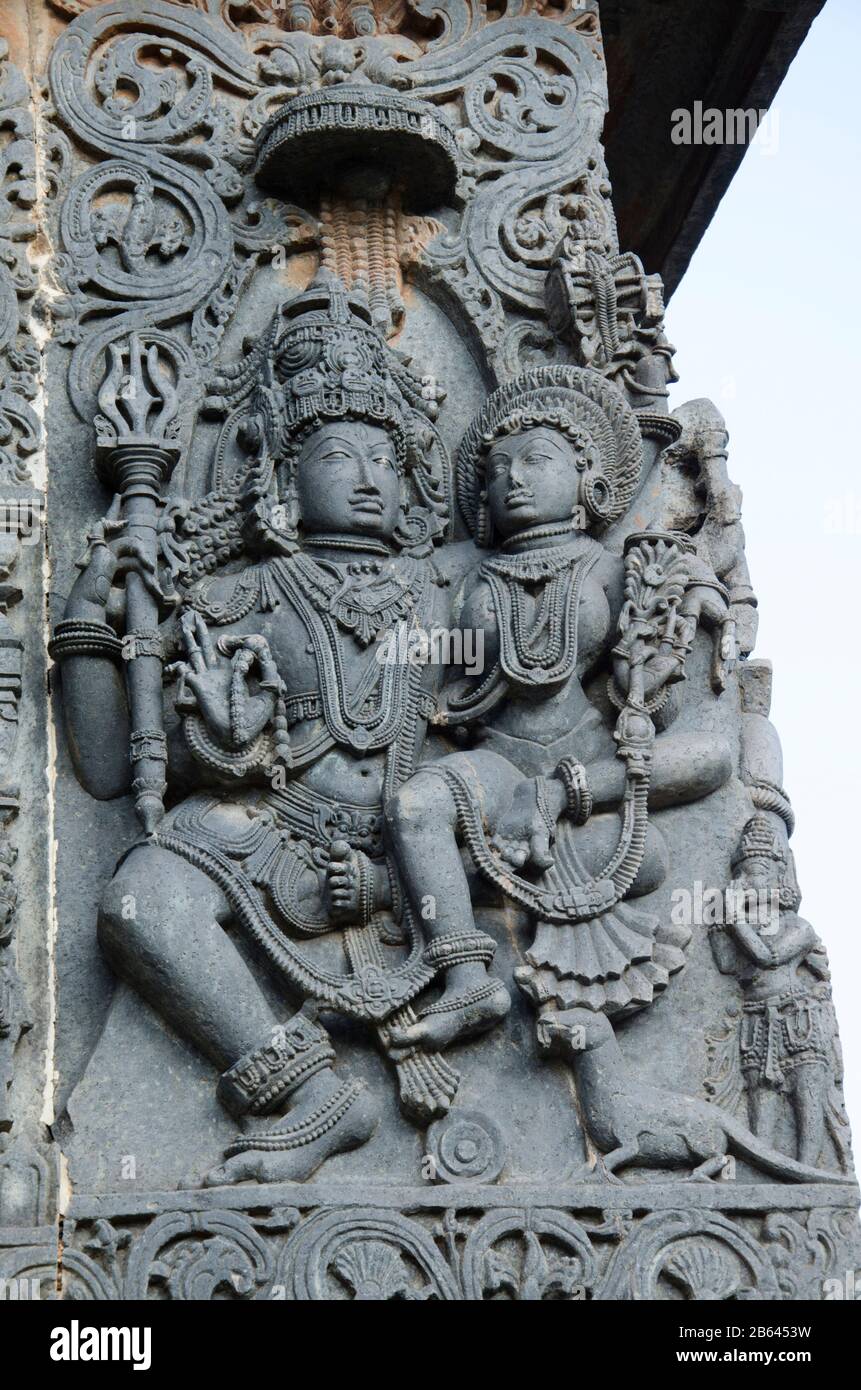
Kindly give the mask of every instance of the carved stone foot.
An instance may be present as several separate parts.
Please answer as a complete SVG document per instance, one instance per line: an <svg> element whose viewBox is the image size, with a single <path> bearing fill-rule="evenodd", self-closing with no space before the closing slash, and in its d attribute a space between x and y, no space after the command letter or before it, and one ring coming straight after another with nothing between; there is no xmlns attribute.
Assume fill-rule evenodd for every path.
<svg viewBox="0 0 861 1390"><path fill-rule="evenodd" d="M373 870L366 856L350 847L346 841L335 841L331 848L331 858L327 870L325 895L327 912L331 921L340 925L362 925L373 906Z"/></svg>
<svg viewBox="0 0 861 1390"><path fill-rule="evenodd" d="M540 1015L536 1024L536 1035L539 1046L543 1052L556 1054L571 1060L581 1056L584 1046L583 1010L558 1011L549 1010Z"/></svg>
<svg viewBox="0 0 861 1390"><path fill-rule="evenodd" d="M227 1149L227 1161L213 1169L204 1177L204 1186L216 1186L251 1181L264 1183L279 1182L304 1182L332 1155L359 1147L370 1138L377 1126L379 1115L377 1103L362 1082L349 1082L337 1088L322 1105L295 1106L288 1115L268 1124L257 1132L242 1135Z"/></svg>
<svg viewBox="0 0 861 1390"><path fill-rule="evenodd" d="M449 984L439 1000L422 1011L416 1023L406 1028L392 1029L389 1053L395 1062L417 1048L435 1050L444 1048L459 1040L474 1036L488 1030L508 1014L511 1004L510 994L502 982L485 977L484 982L471 988Z"/></svg>
<svg viewBox="0 0 861 1390"><path fill-rule="evenodd" d="M576 1184L584 1184L607 1183L616 1186L625 1186L625 1181L606 1165L603 1156L600 1156L594 1165L587 1163L583 1165L572 1174L569 1181Z"/></svg>

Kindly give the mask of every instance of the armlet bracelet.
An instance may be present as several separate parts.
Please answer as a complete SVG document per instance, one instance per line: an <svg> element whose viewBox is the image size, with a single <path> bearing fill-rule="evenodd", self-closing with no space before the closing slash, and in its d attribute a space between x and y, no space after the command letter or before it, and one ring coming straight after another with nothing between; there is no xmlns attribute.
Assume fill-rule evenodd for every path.
<svg viewBox="0 0 861 1390"><path fill-rule="evenodd" d="M49 653L56 662L71 656L89 656L107 658L117 663L122 659L123 643L107 623L75 619L67 619L58 623L48 647Z"/></svg>
<svg viewBox="0 0 861 1390"><path fill-rule="evenodd" d="M563 785L566 795L568 817L577 825L584 825L592 814L593 804L593 797L588 785L585 766L574 758L566 757L561 760L553 774Z"/></svg>

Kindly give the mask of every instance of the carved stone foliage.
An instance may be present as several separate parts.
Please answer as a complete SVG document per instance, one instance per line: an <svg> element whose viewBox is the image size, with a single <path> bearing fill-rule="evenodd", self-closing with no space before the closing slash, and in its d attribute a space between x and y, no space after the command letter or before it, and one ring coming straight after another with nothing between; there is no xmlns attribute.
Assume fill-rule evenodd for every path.
<svg viewBox="0 0 861 1390"><path fill-rule="evenodd" d="M306 1212L288 1206L259 1213L217 1209L165 1213L143 1225L101 1218L73 1223L64 1266L64 1298L206 1300L210 1298L319 1301L624 1301L628 1300L735 1301L822 1298L830 1277L842 1278L853 1213L837 1208L768 1215L674 1210L656 1211L636 1219L626 1210L584 1211L536 1206L497 1206L485 1211L452 1208L408 1214L379 1207L342 1206ZM39 1277L38 1251L14 1266Z"/></svg>
<svg viewBox="0 0 861 1390"><path fill-rule="evenodd" d="M27 335L23 321L26 306L36 288L35 271L28 258L28 246L38 231L32 210L36 199L36 158L33 122L26 83L20 71L11 63L7 44L0 40L0 170L2 193L0 197L0 382L0 486L6 489L22 487L30 481L28 461L40 444L40 425L32 405L37 389L39 353Z"/></svg>
<svg viewBox="0 0 861 1390"><path fill-rule="evenodd" d="M605 108L605 84L593 8L576 5L540 17L527 6L488 20L483 7L451 2L423 18L421 5L397 7L399 17L336 8L323 15L303 6L214 11L153 0L131 12L121 4L82 8L52 50L49 77L57 124L97 164L77 176L60 210L60 252L53 267L66 297L52 306L60 339L76 345L68 384L77 410L86 416L107 344L145 325L155 336L167 323L183 324L189 366L208 367L224 327L260 257L286 256L316 245L328 267L371 286L387 326L400 321L401 262L456 306L503 371L512 355L503 345L507 312L541 314L546 274L556 246L589 197L612 222L598 141ZM369 185L296 208L299 176L288 204L263 201L251 181L256 139L269 116L291 100L340 102L339 88L352 83L361 95L374 91L382 109L406 88L425 104L427 123L439 108L458 185L444 199L462 208L456 231L400 211L401 190L388 203ZM418 41L398 35L403 22L427 26ZM333 108L332 119L343 129L351 117Z"/></svg>

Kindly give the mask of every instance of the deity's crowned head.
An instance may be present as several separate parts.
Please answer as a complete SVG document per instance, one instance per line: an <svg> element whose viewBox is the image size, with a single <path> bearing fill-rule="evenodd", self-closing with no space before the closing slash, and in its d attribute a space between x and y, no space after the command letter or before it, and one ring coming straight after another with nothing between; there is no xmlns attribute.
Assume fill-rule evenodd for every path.
<svg viewBox="0 0 861 1390"><path fill-rule="evenodd" d="M309 535L334 534L362 535L390 541L396 532L403 504L401 476L395 439L389 430L364 421L346 419L325 423L305 436L298 451L295 468L296 498L305 533Z"/></svg>
<svg viewBox="0 0 861 1390"><path fill-rule="evenodd" d="M237 435L250 461L244 491L259 507L261 497L276 500L282 513L289 513L288 532L300 525L308 533L332 532L374 536L387 541L397 533L400 544L412 545L441 538L449 516L445 450L433 425L442 393L415 376L374 327L365 296L349 290L333 275L323 270L303 293L284 303L244 365L219 381L221 409L232 405L243 416Z"/></svg>
<svg viewBox="0 0 861 1390"><path fill-rule="evenodd" d="M617 390L595 371L573 367L545 367L531 371L495 391L464 437L458 457L458 499L468 526L479 545L491 545L496 535L506 538L538 526L557 523L595 530L620 517L631 500L642 466L641 436L635 415Z"/></svg>
<svg viewBox="0 0 861 1390"><path fill-rule="evenodd" d="M796 875L794 857L791 850L780 833L773 827L766 813L756 813L745 825L738 848L732 860L733 884L758 892L778 892L781 910L794 911L800 906L801 894Z"/></svg>

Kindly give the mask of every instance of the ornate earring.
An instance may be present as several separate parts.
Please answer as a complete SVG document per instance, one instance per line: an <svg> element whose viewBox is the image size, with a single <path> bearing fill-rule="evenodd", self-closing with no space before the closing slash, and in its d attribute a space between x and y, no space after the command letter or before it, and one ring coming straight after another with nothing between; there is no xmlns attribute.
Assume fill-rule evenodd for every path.
<svg viewBox="0 0 861 1390"><path fill-rule="evenodd" d="M298 541L299 519L298 499L295 486L289 485L285 491L283 496L273 509L273 523L275 527L284 538L291 541Z"/></svg>
<svg viewBox="0 0 861 1390"><path fill-rule="evenodd" d="M477 513L475 540L477 546L484 548L490 547L492 539L492 526L488 507L485 500L480 503ZM486 494L482 495L486 500Z"/></svg>
<svg viewBox="0 0 861 1390"><path fill-rule="evenodd" d="M582 485L583 502L591 517L597 522L605 522L613 518L616 505L616 492L612 483L604 474L586 473L583 478Z"/></svg>
<svg viewBox="0 0 861 1390"><path fill-rule="evenodd" d="M299 527L298 500L294 486L288 485L276 500L268 493L260 496L246 515L245 532L247 541L259 550L285 554L291 554L298 547Z"/></svg>

